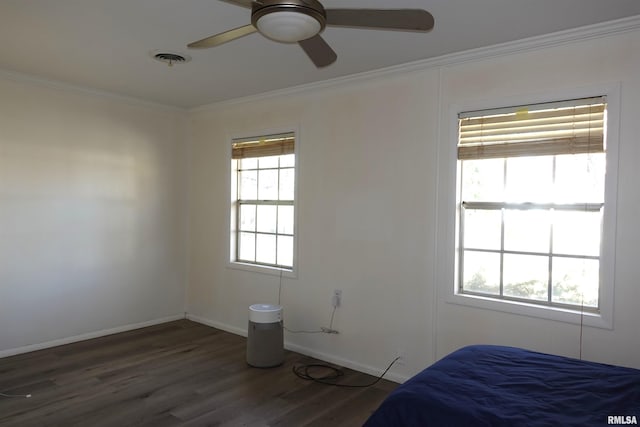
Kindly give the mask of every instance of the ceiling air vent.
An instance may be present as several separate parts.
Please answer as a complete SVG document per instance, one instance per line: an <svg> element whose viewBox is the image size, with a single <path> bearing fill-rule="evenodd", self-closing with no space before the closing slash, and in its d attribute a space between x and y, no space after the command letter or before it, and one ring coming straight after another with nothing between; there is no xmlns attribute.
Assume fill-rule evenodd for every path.
<svg viewBox="0 0 640 427"><path fill-rule="evenodd" d="M151 56L156 60L167 64L172 67L175 64L180 64L189 62L192 58L188 55L173 52L163 51L152 51Z"/></svg>

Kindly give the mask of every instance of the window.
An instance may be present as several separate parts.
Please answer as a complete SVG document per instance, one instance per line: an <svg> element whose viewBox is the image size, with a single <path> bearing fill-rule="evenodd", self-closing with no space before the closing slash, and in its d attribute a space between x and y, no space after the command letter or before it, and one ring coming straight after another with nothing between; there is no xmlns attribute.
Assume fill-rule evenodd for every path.
<svg viewBox="0 0 640 427"><path fill-rule="evenodd" d="M458 250L457 294L473 295L496 300L520 302L599 313L601 301L601 283L602 227L605 202L605 181L606 155L605 134L607 105L604 96L559 102L463 113L459 115L458 159L458 202L459 214L457 222Z"/></svg>
<svg viewBox="0 0 640 427"><path fill-rule="evenodd" d="M295 141L293 133L232 140L232 209L231 258L232 262L271 267L293 271L294 261L295 157L294 151Z"/></svg>

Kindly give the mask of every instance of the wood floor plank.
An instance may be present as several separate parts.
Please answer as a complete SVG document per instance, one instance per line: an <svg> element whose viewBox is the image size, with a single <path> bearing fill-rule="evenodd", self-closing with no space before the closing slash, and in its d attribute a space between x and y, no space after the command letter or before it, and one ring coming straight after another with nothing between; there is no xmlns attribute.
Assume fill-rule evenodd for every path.
<svg viewBox="0 0 640 427"><path fill-rule="evenodd" d="M283 366L267 369L253 368L246 364L246 339L197 323L183 320L0 359L0 393L32 394L32 398L0 398L0 427L60 426L104 427L245 426L257 427L278 426L359 426L397 384L384 380L369 388L356 389L331 387L300 379L292 373L292 367L299 363L318 363L314 359L286 350ZM365 383L373 380L371 376L345 369L345 376L340 380L350 383Z"/></svg>

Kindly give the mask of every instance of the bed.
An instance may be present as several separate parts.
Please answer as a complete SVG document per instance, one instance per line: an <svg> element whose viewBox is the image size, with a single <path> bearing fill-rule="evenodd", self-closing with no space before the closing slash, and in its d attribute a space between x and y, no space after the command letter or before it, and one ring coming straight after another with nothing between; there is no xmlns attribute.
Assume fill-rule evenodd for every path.
<svg viewBox="0 0 640 427"><path fill-rule="evenodd" d="M483 345L463 347L442 359L401 385L389 395L365 423L365 427L417 426L423 427L536 426L605 426L609 424L637 424L640 420L640 370L583 361L510 347Z"/></svg>

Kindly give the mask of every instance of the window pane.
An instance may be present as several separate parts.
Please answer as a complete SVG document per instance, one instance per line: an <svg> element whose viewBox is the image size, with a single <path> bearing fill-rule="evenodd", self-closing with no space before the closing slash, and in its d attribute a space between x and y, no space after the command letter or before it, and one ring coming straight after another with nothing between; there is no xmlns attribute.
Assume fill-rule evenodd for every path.
<svg viewBox="0 0 640 427"><path fill-rule="evenodd" d="M490 253L470 251L464 251L463 289L469 291L500 295L500 255L495 253Z"/></svg>
<svg viewBox="0 0 640 427"><path fill-rule="evenodd" d="M278 170L277 169L273 170L260 170L259 172L258 199L263 200L277 200L278 196Z"/></svg>
<svg viewBox="0 0 640 427"><path fill-rule="evenodd" d="M294 234L294 206L278 206L278 223L277 232L284 234Z"/></svg>
<svg viewBox="0 0 640 427"><path fill-rule="evenodd" d="M270 156L266 157L260 157L259 160L259 168L263 169L264 168L276 168L278 167L279 157L281 156Z"/></svg>
<svg viewBox="0 0 640 427"><path fill-rule="evenodd" d="M239 173L240 184L239 191L239 198L242 200L255 200L257 197L257 171L243 171Z"/></svg>
<svg viewBox="0 0 640 427"><path fill-rule="evenodd" d="M579 305L594 307L598 307L599 262L597 260L553 257L553 301L555 302Z"/></svg>
<svg viewBox="0 0 640 427"><path fill-rule="evenodd" d="M604 203L605 160L605 153L594 153L592 154L560 155L556 157L555 188L555 198L556 203Z"/></svg>
<svg viewBox="0 0 640 427"><path fill-rule="evenodd" d="M243 261L247 261L252 262L255 260L255 234L251 233L244 233L240 233L239 250L239 259Z"/></svg>
<svg viewBox="0 0 640 427"><path fill-rule="evenodd" d="M294 167L295 165L295 155L293 154L286 154L288 155L284 155L280 156L280 167Z"/></svg>
<svg viewBox="0 0 640 427"><path fill-rule="evenodd" d="M259 205L257 208L257 232L276 233L276 220L277 206L271 205Z"/></svg>
<svg viewBox="0 0 640 427"><path fill-rule="evenodd" d="M256 239L256 262L270 264L276 264L276 236L273 235L257 234Z"/></svg>
<svg viewBox="0 0 640 427"><path fill-rule="evenodd" d="M548 300L547 296L548 294L549 258L545 256L519 255L508 254L504 254L504 288L503 292L505 296L539 300Z"/></svg>
<svg viewBox="0 0 640 427"><path fill-rule="evenodd" d="M488 159L486 160L468 160L462 161L462 178L463 182L462 191L462 201L502 201L504 188L504 159Z"/></svg>
<svg viewBox="0 0 640 427"><path fill-rule="evenodd" d="M277 236L277 264L291 267L293 264L293 237L289 236Z"/></svg>
<svg viewBox="0 0 640 427"><path fill-rule="evenodd" d="M505 250L513 251L536 252L549 253L550 237L549 211L543 210L505 210L504 216L505 238Z"/></svg>
<svg viewBox="0 0 640 427"><path fill-rule="evenodd" d="M464 248L488 249L499 250L501 247L501 218L502 214L501 210L486 210L464 209Z"/></svg>
<svg viewBox="0 0 640 427"><path fill-rule="evenodd" d="M257 158L244 158L238 160L238 169L256 169L257 167Z"/></svg>
<svg viewBox="0 0 640 427"><path fill-rule="evenodd" d="M506 188L506 201L511 202L545 202L549 200L551 196L553 172L553 156L539 156L537 157L515 157L507 159Z"/></svg>
<svg viewBox="0 0 640 427"><path fill-rule="evenodd" d="M256 230L256 205L240 205L240 230L245 231L252 231L252 232Z"/></svg>
<svg viewBox="0 0 640 427"><path fill-rule="evenodd" d="M601 212L593 212L557 211L554 215L553 248L553 252L557 254L579 255L592 256L599 256L600 252L601 220Z"/></svg>
<svg viewBox="0 0 640 427"><path fill-rule="evenodd" d="M279 192L279 200L294 200L294 184L295 174L293 169L280 169Z"/></svg>

